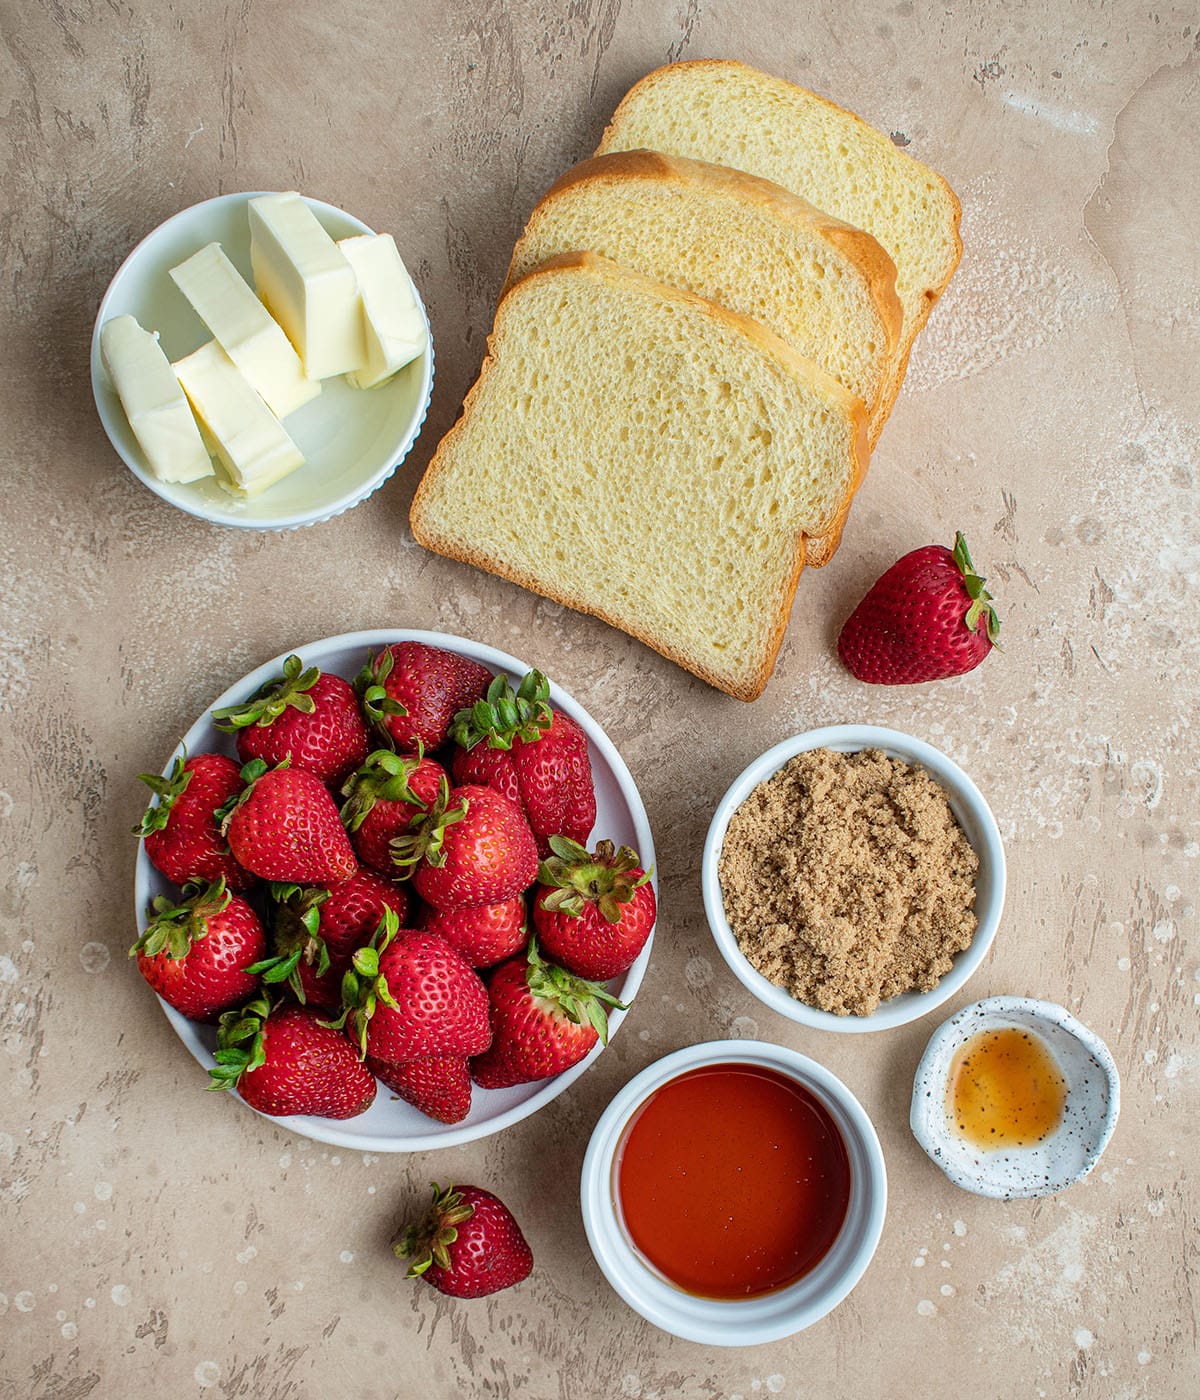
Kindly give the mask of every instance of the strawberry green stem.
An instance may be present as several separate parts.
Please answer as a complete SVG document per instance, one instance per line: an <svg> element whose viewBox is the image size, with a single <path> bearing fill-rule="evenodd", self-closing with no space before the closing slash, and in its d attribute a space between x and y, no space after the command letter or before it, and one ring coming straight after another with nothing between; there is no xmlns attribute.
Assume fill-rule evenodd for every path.
<svg viewBox="0 0 1200 1400"><path fill-rule="evenodd" d="M436 1181L431 1183L434 1195L431 1206L420 1220L404 1228L393 1242L392 1248L397 1257L411 1259L407 1277L419 1277L435 1264L444 1269L450 1269L449 1247L457 1240L458 1227L473 1216L475 1210L449 1182L444 1189Z"/></svg>
<svg viewBox="0 0 1200 1400"><path fill-rule="evenodd" d="M650 879L648 872L631 873L639 866L639 857L632 848L625 846L614 852L613 842L605 840L598 843L592 855L580 844L557 833L549 839L552 854L539 864L538 881L552 890L541 899L544 909L579 917L587 903L595 904L605 921L616 924L622 919L622 905L629 904L637 890Z"/></svg>
<svg viewBox="0 0 1200 1400"><path fill-rule="evenodd" d="M379 925L367 945L355 951L350 967L344 975L341 988L343 1011L335 1019L322 1023L339 1030L345 1028L348 1036L359 1048L361 1057L365 1058L368 1027L379 1003L395 1009L400 1009L381 970L379 958L399 932L399 918L392 908L385 908Z"/></svg>
<svg viewBox="0 0 1200 1400"><path fill-rule="evenodd" d="M971 603L965 618L966 627L973 633L978 631L981 620L985 623L989 643L996 645L1001 625L992 604L993 595L985 589L986 579L976 573L964 535L960 530L956 535L952 555L963 578L963 583Z"/></svg>
<svg viewBox="0 0 1200 1400"><path fill-rule="evenodd" d="M317 667L303 668L302 659L294 653L283 662L283 674L273 678L260 687L245 704L222 707L212 712L216 728L231 733L251 726L268 727L290 707L308 715L315 711L315 701L308 693L322 674Z"/></svg>
<svg viewBox="0 0 1200 1400"><path fill-rule="evenodd" d="M510 750L516 737L527 743L537 741L553 725L553 712L549 703L549 682L539 670L528 671L515 693L505 675L497 675L489 687L485 697L457 713L449 731L451 739L468 751L485 740L491 748Z"/></svg>
<svg viewBox="0 0 1200 1400"><path fill-rule="evenodd" d="M186 747L181 746L181 755L174 759L170 773L165 777L159 774L139 774L137 779L150 787L155 799L147 808L139 823L132 828L132 833L140 838L165 828L174 804L187 788L192 778L192 771L185 768L187 757Z"/></svg>
<svg viewBox="0 0 1200 1400"><path fill-rule="evenodd" d="M210 884L190 883L183 887L181 902L177 905L165 896L156 896L149 907L154 916L130 950L130 956L141 953L151 957L165 951L172 960L180 960L187 956L193 944L208 935L208 920L225 911L232 898L222 877Z"/></svg>

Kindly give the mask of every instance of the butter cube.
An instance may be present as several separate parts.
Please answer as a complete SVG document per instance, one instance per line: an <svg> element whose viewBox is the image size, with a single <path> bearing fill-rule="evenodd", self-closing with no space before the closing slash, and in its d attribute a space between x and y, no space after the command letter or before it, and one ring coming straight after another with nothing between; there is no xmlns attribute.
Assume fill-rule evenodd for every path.
<svg viewBox="0 0 1200 1400"><path fill-rule="evenodd" d="M314 379L358 371L364 365L365 351L362 311L356 276L349 263L301 197L293 192L260 196L249 202L251 260L257 294L284 330L300 356L307 376Z"/></svg>
<svg viewBox="0 0 1200 1400"><path fill-rule="evenodd" d="M101 360L153 475L165 483L186 484L213 475L213 466L188 403L155 334L144 329L131 315L120 315L105 322L100 333Z"/></svg>
<svg viewBox="0 0 1200 1400"><path fill-rule="evenodd" d="M174 363L173 369L222 466L229 485L239 494L256 496L303 464L303 455L266 404L217 343L212 340L192 354Z"/></svg>
<svg viewBox="0 0 1200 1400"><path fill-rule="evenodd" d="M170 275L222 348L275 415L281 419L320 394L320 382L306 378L299 356L282 330L216 242L211 243L170 271Z"/></svg>
<svg viewBox="0 0 1200 1400"><path fill-rule="evenodd" d="M353 236L337 243L356 274L362 302L365 337L365 363L362 369L348 376L351 384L364 389L380 384L422 353L427 344L427 329L415 298L411 281L391 234Z"/></svg>

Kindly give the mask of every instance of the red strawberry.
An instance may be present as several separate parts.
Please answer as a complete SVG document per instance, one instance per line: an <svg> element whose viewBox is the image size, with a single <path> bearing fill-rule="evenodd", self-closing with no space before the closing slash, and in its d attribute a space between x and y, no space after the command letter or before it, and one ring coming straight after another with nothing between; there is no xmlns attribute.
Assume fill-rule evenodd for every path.
<svg viewBox="0 0 1200 1400"><path fill-rule="evenodd" d="M222 1017L210 1089L237 1088L244 1101L261 1113L276 1116L299 1114L345 1119L366 1111L376 1095L376 1081L344 1036L319 1020L315 1012L288 1002L274 1007L265 995Z"/></svg>
<svg viewBox="0 0 1200 1400"><path fill-rule="evenodd" d="M485 699L458 713L449 734L460 748L455 754L451 771L456 784L477 783L494 787L522 805L543 857L550 852L548 837L559 834L580 842L587 841L596 819L596 802L586 736L574 719L550 707L548 680L536 669L526 674L515 694L505 676L495 677Z"/></svg>
<svg viewBox="0 0 1200 1400"><path fill-rule="evenodd" d="M223 824L233 855L244 867L269 880L313 884L344 880L359 868L333 799L316 775L284 764L269 771L257 759L241 771L248 785L236 803L225 809Z"/></svg>
<svg viewBox="0 0 1200 1400"><path fill-rule="evenodd" d="M604 981L626 971L638 957L654 925L657 905L648 874L640 867L636 852L625 846L615 853L612 841L600 841L591 857L583 847L560 836L551 837L552 855L539 866L540 890L536 893L532 907L533 919L543 953L569 971L587 979Z"/></svg>
<svg viewBox="0 0 1200 1400"><path fill-rule="evenodd" d="M513 955L524 947L528 940L527 917L524 896L518 895L495 905L482 905L445 912L428 909L420 916L420 927L440 935L475 968L491 966Z"/></svg>
<svg viewBox="0 0 1200 1400"><path fill-rule="evenodd" d="M494 1041L488 1051L471 1062L472 1077L483 1088L498 1088L553 1077L582 1060L598 1042L607 1042L607 1020L603 1003L623 1009L623 1004L598 986L543 961L532 946L527 957L515 958L497 968L487 987Z"/></svg>
<svg viewBox="0 0 1200 1400"><path fill-rule="evenodd" d="M157 797L132 832L144 838L146 854L154 867L179 886L194 880L212 881L223 878L228 889L245 890L257 883L255 877L236 862L221 831L216 812L241 791L244 785L237 763L222 754L209 753L175 759L169 778L154 774L138 775Z"/></svg>
<svg viewBox="0 0 1200 1400"><path fill-rule="evenodd" d="M236 734L237 749L243 764L259 758L272 767L290 759L292 766L314 773L323 783L338 784L365 759L369 748L368 734L353 687L340 676L324 673L315 667L304 669L300 656L292 654L283 663L283 674L265 683L242 705L225 707L212 713L218 729Z"/></svg>
<svg viewBox="0 0 1200 1400"><path fill-rule="evenodd" d="M837 645L842 662L858 679L875 684L912 684L950 677L968 672L980 664L998 638L999 623L983 578L976 574L962 532L958 532L953 550L931 545L906 554L877 580L842 628Z"/></svg>
<svg viewBox="0 0 1200 1400"><path fill-rule="evenodd" d="M222 879L209 886L185 885L179 906L159 895L151 904L155 915L129 953L136 956L142 976L161 997L191 1020L213 1021L222 1012L253 994L259 982L250 970L266 952L265 935L260 920L246 901L228 891Z"/></svg>
<svg viewBox="0 0 1200 1400"><path fill-rule="evenodd" d="M500 903L529 888L537 874L536 842L519 806L494 788L470 785L452 789L444 783L432 808L412 822L409 830L392 843L393 858L399 866L415 867L412 881L421 898L438 910L446 911L478 905Z"/></svg>
<svg viewBox="0 0 1200 1400"><path fill-rule="evenodd" d="M491 1041L487 992L479 976L443 939L425 931L399 930L395 915L386 910L381 928L369 944L355 952L344 985L346 1009L341 1020L352 1040L375 1059L396 1063L433 1057L470 1056L487 1048Z"/></svg>
<svg viewBox="0 0 1200 1400"><path fill-rule="evenodd" d="M305 887L295 884L271 883L271 895L275 901L272 928L273 959L258 968L267 984L286 981L301 1002L323 1009L341 1009L342 978L350 966L353 953L370 941L387 908L392 910L401 924L405 919L409 903L406 891L371 871L362 868L348 879L332 885Z"/></svg>
<svg viewBox="0 0 1200 1400"><path fill-rule="evenodd" d="M395 876L397 869L392 856L391 841L406 831L416 817L431 807L446 776L440 764L419 755L398 755L388 750L375 750L343 786L342 793L346 799L340 811L360 861L380 872Z"/></svg>
<svg viewBox="0 0 1200 1400"><path fill-rule="evenodd" d="M472 1090L467 1060L464 1056L427 1058L399 1064L378 1060L368 1055L366 1065L387 1088L426 1115L447 1124L457 1123L466 1118L470 1111Z"/></svg>
<svg viewBox="0 0 1200 1400"><path fill-rule="evenodd" d="M407 1276L420 1277L444 1294L459 1298L481 1298L523 1281L533 1269L532 1252L514 1217L494 1194L474 1186L440 1188L435 1182L432 1207L421 1221L402 1230L392 1246L398 1257L412 1259Z"/></svg>
<svg viewBox="0 0 1200 1400"><path fill-rule="evenodd" d="M484 695L493 678L484 665L441 648L412 640L387 646L370 659L355 681L366 717L388 743L404 753L438 749L446 740L449 728L457 712Z"/></svg>

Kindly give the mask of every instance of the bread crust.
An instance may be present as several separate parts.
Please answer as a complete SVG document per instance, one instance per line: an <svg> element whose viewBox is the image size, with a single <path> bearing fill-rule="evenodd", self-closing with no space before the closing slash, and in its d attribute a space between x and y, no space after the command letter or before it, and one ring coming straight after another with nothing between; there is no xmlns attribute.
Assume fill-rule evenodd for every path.
<svg viewBox="0 0 1200 1400"><path fill-rule="evenodd" d="M613 113L597 148L597 154L608 154L622 146L622 133L630 111L647 91L681 76L694 75L704 79L727 73L758 84L789 101L816 102L849 124L867 149L876 151L902 166L908 166L923 179L934 182L950 213L950 248L942 267L926 286L904 322L895 351L894 368L887 385L871 415L870 442L873 449L902 386L912 344L950 280L961 257L961 203L947 182L936 172L892 144L889 138L851 111L810 90L736 60L702 59L681 61L652 70L630 88Z"/></svg>
<svg viewBox="0 0 1200 1400"><path fill-rule="evenodd" d="M443 536L426 516L427 499L433 483L450 462L496 362L504 351L506 310L536 279L579 273L619 284L643 284L658 296L695 304L742 332L764 350L784 361L791 371L837 401L850 419L852 430L852 472L849 492L834 514L843 520L850 497L863 477L867 456L866 410L861 401L820 368L758 322L681 289L666 287L590 252L556 254L516 281L501 299L478 378L464 399L462 414L440 442L419 483L409 514L414 538L426 548L504 578L563 605L597 617L632 636L706 682L740 700L751 701L760 696L773 669L786 629L795 590L805 563L806 537L798 530L790 575L784 583L761 662L742 679L715 669L652 636L629 619L618 618L601 605L535 581L512 566L466 544L459 544Z"/></svg>
<svg viewBox="0 0 1200 1400"><path fill-rule="evenodd" d="M584 183L607 186L639 180L711 191L744 201L785 224L804 226L835 247L863 275L890 351L899 343L904 313L895 291L896 269L893 260L875 237L822 211L802 197L769 180L727 166L641 149L591 156L571 167L552 184L530 214L525 234L535 230L559 195ZM523 237L514 248L504 291L516 280Z"/></svg>

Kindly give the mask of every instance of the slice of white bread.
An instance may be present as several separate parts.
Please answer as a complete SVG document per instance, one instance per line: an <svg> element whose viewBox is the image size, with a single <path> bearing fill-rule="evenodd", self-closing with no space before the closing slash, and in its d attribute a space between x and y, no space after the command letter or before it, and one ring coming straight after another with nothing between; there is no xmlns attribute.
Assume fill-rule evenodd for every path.
<svg viewBox="0 0 1200 1400"><path fill-rule="evenodd" d="M842 515L867 463L866 414L862 402L758 322L585 252L554 257L514 284L501 301L479 378L465 400L462 417L441 442L419 486L410 512L414 537L427 548L482 568L619 627L733 696L749 701L760 694L774 664L804 560L806 534L825 534Z"/></svg>
<svg viewBox="0 0 1200 1400"><path fill-rule="evenodd" d="M640 150L590 158L565 173L536 205L512 256L507 286L554 254L588 249L656 280L692 292L759 321L827 371L874 411L890 374L902 321L892 260L873 237L826 214L776 184L719 165Z"/></svg>
<svg viewBox="0 0 1200 1400"><path fill-rule="evenodd" d="M841 220L872 234L890 255L897 269L896 287L904 318L885 409L873 418L872 446L901 386L911 344L949 280L961 255L959 200L941 177L896 147L889 138L849 112L804 89L735 61L699 60L667 65L646 75L623 98L599 144L598 153L648 148L731 166L780 184Z"/></svg>

